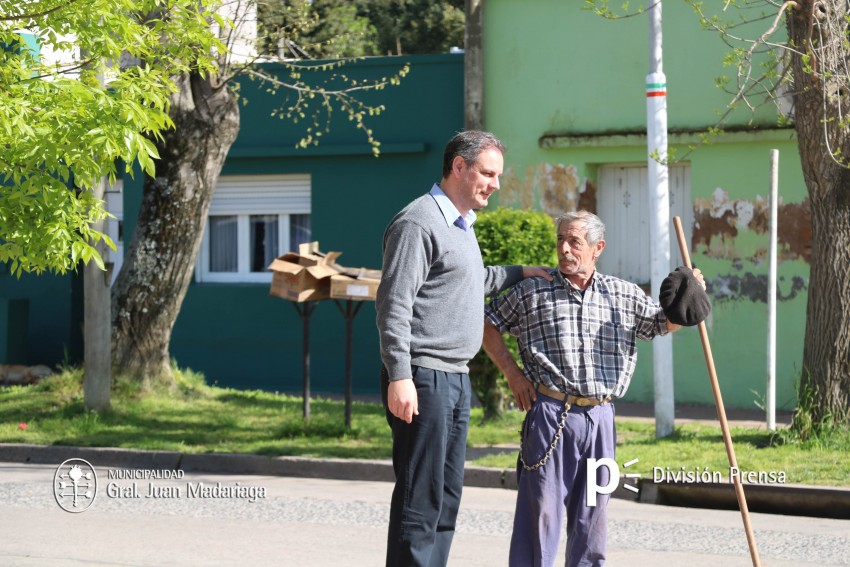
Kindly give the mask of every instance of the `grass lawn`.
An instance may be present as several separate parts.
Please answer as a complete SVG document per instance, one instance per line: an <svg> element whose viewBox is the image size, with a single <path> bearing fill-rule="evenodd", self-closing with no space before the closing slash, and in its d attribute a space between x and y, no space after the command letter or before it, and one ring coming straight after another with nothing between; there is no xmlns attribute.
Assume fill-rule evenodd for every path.
<svg viewBox="0 0 850 567"><path fill-rule="evenodd" d="M201 376L185 371L176 371L177 389L158 387L144 395L135 384L119 381L114 387L111 410L98 414L86 411L83 403L80 370L70 370L32 386L14 387L0 390L0 443L116 447L196 453L221 452L371 459L391 457L391 440L383 409L377 404L354 402L352 409L352 428L344 428L344 402L319 399L311 400L311 419L303 420L301 398L258 391L244 391L206 386ZM760 429L733 428L732 436L740 470L784 472L787 483L850 487L850 432L844 431L802 443L782 434L774 436ZM718 471L728 476L729 467L719 427L690 423L676 428L674 435L656 441L654 424L618 420L618 463L639 459L629 470L651 478L653 466L674 471ZM523 414L511 411L501 422L481 424L481 410L474 407L469 438L470 447L486 447L516 443ZM474 464L513 469L516 459L515 451L483 457Z"/></svg>

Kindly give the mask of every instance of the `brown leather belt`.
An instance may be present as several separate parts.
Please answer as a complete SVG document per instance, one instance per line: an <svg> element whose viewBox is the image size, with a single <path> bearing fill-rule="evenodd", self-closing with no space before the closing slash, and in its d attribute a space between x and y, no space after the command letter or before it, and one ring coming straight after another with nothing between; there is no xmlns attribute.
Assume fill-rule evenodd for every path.
<svg viewBox="0 0 850 567"><path fill-rule="evenodd" d="M565 401L569 405L576 405L580 407L594 406L607 404L611 401L611 397L609 396L602 400L595 398L591 398L573 395L549 388L541 384L537 384L535 390L545 395L561 401Z"/></svg>

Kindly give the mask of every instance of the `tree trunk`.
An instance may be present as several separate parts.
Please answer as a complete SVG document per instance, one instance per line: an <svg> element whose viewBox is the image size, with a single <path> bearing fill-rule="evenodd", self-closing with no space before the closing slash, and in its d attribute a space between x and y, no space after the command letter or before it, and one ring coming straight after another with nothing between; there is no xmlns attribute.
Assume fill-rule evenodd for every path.
<svg viewBox="0 0 850 567"><path fill-rule="evenodd" d="M121 271L115 283L112 306L113 342L113 365L117 373L141 380L146 384L153 379L172 379L169 348L172 331L193 273L213 192L227 153L239 131L239 110L235 96L225 84L216 84L216 78L192 74L178 79L179 90L172 96L170 115L175 125L157 146L161 158L156 164L156 178L146 177L138 222Z"/></svg>
<svg viewBox="0 0 850 567"><path fill-rule="evenodd" d="M847 420L850 403L850 172L847 161L850 157L850 131L840 110L850 108L850 92L844 63L850 55L842 37L830 30L843 30L847 7L844 3L803 0L788 18L788 33L793 46L803 46L794 52L791 62L794 87L794 117L803 172L810 198L813 242L803 363L799 400L811 400L809 409L813 423L827 425ZM807 63L800 54L811 56Z"/></svg>

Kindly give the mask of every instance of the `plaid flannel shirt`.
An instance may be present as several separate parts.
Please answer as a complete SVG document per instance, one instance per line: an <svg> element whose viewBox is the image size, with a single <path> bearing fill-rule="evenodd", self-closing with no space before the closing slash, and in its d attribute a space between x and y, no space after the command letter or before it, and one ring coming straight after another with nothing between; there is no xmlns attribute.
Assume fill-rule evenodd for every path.
<svg viewBox="0 0 850 567"><path fill-rule="evenodd" d="M638 285L596 272L584 293L575 287L556 269L552 269L553 281L549 282L542 278L529 278L520 282L503 295L492 300L485 309L485 319L501 331L517 337L524 373L531 382L570 394L600 399L622 396L626 391L635 369L637 354L636 338L647 340L667 333L666 318L661 309Z"/></svg>

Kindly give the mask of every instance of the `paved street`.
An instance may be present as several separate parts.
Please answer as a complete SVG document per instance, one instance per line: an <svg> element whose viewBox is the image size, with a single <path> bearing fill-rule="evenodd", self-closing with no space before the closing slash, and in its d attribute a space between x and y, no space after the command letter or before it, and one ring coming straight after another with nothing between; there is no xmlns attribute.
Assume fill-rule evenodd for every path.
<svg viewBox="0 0 850 567"><path fill-rule="evenodd" d="M391 483L275 477L187 474L180 480L147 479L108 480L108 470L94 465L98 478L97 496L89 509L79 514L62 511L52 491L57 466L0 464L0 565L11 566L145 565L152 566L282 565L303 567L376 566L382 564L386 520ZM614 500L610 508L610 565L616 567L673 566L702 567L751 565L739 513L668 507ZM850 565L850 521L756 514L751 517L764 565L780 567ZM497 566L506 564L515 493L506 489L465 488L463 506L450 564L454 566ZM245 498L222 496L220 487L241 490ZM251 491L258 498L248 501Z"/></svg>

